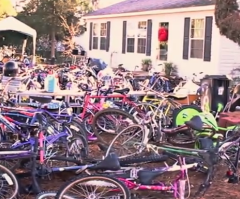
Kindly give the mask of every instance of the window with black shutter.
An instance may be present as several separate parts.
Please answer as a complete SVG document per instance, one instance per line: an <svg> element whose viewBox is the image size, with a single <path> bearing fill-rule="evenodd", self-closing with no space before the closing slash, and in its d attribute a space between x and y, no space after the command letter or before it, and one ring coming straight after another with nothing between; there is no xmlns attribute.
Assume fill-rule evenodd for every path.
<svg viewBox="0 0 240 199"><path fill-rule="evenodd" d="M96 49L94 50L98 49L98 43L99 39L98 41L99 35L99 28L98 24L94 23L96 24L93 24L93 28L92 41L92 49Z"/></svg>
<svg viewBox="0 0 240 199"><path fill-rule="evenodd" d="M92 41L91 39L92 45L92 49L96 50L100 49L101 50L108 50L108 49L110 45L108 39L108 35L111 33L106 29L108 28L107 23L103 23L97 24L99 23L94 23L92 27ZM109 27L110 29L110 26Z"/></svg>
<svg viewBox="0 0 240 199"><path fill-rule="evenodd" d="M201 18L195 19L185 18L184 28L183 55L183 59L188 59L188 57L196 59L201 59L204 61L211 61L211 52L212 32L212 28L213 18L212 16L208 16L205 18Z"/></svg>
<svg viewBox="0 0 240 199"><path fill-rule="evenodd" d="M100 30L100 50L106 50L107 48L107 23L101 23Z"/></svg>
<svg viewBox="0 0 240 199"><path fill-rule="evenodd" d="M146 53L147 41L146 37L147 35L147 21L140 21L142 22L138 22L138 24L137 28L135 22L127 22L126 27L126 52L129 53L134 53L136 52L140 54L144 54Z"/></svg>
<svg viewBox="0 0 240 199"><path fill-rule="evenodd" d="M193 19L191 20L190 37L190 58L194 58L201 59L203 58L204 44L204 19Z"/></svg>
<svg viewBox="0 0 240 199"><path fill-rule="evenodd" d="M141 54L145 54L146 52L147 36L147 21L140 21L139 23L138 21L137 37L137 53Z"/></svg>

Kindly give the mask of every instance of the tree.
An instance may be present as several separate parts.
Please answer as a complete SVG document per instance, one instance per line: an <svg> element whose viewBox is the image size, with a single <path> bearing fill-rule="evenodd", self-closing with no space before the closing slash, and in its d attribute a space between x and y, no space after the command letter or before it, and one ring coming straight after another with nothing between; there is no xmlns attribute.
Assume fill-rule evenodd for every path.
<svg viewBox="0 0 240 199"><path fill-rule="evenodd" d="M219 29L221 34L225 36L229 39L240 45L240 13L238 9L239 7L237 1L238 0L216 0L215 9L215 18L216 24Z"/></svg>
<svg viewBox="0 0 240 199"><path fill-rule="evenodd" d="M12 4L10 0L0 0L0 20L9 16L16 16L16 14L17 14L15 9L14 9Z"/></svg>
<svg viewBox="0 0 240 199"><path fill-rule="evenodd" d="M31 0L26 6L23 11L19 14L18 18L27 24L35 29L38 33L39 38L44 37L50 38L51 42L52 56L54 56L55 48L55 40L62 41L66 49L65 53L69 54L74 47L73 37L82 34L85 30L85 23L80 23L83 15L87 13L90 9L90 0Z"/></svg>

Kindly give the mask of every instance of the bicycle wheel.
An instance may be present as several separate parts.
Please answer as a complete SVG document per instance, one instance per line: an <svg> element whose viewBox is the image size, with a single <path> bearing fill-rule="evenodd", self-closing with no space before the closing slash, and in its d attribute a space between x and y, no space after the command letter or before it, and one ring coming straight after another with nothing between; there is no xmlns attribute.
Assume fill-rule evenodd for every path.
<svg viewBox="0 0 240 199"><path fill-rule="evenodd" d="M87 141L87 133L83 126L83 125L80 119L76 118L73 118L73 119L69 125L68 123L68 125L70 129L74 135L79 135L79 134L84 136L86 139Z"/></svg>
<svg viewBox="0 0 240 199"><path fill-rule="evenodd" d="M81 159L83 158L87 158L88 154L88 143L84 136L80 135L78 135L71 139L71 140L68 144L67 158L68 156L72 157L72 156L76 158L77 156L78 160L80 157Z"/></svg>
<svg viewBox="0 0 240 199"><path fill-rule="evenodd" d="M118 109L114 108L107 108L109 109L105 109L98 112L93 119L93 120L92 124L94 133L97 137L99 141L109 145L116 135L119 132L123 129L131 124L137 123L136 119L130 114L123 110ZM106 133L108 134L106 137Z"/></svg>
<svg viewBox="0 0 240 199"><path fill-rule="evenodd" d="M100 199L108 198L112 198L131 199L130 191L129 190L124 183L117 179L109 176L101 175L92 175L90 176L79 176L66 183L61 187L57 193L56 199L70 199L79 198L83 199L94 198L102 198Z"/></svg>
<svg viewBox="0 0 240 199"><path fill-rule="evenodd" d="M36 199L55 199L57 192L51 191L46 191L39 193L36 197Z"/></svg>
<svg viewBox="0 0 240 199"><path fill-rule="evenodd" d="M14 174L7 168L1 165L0 166L0 198L2 198L15 199L15 198L18 194L19 186L18 182Z"/></svg>
<svg viewBox="0 0 240 199"><path fill-rule="evenodd" d="M117 154L119 158L123 158L141 153L143 151L142 144L144 140L145 136L144 129L142 125L137 124L133 124L124 129L119 133L118 133L112 141L107 150L105 157L107 157L110 152L113 152Z"/></svg>
<svg viewBox="0 0 240 199"><path fill-rule="evenodd" d="M46 191L39 193L36 197L35 199L55 199L57 194L57 192L51 191ZM64 194L64 199L74 199L72 197L65 195Z"/></svg>

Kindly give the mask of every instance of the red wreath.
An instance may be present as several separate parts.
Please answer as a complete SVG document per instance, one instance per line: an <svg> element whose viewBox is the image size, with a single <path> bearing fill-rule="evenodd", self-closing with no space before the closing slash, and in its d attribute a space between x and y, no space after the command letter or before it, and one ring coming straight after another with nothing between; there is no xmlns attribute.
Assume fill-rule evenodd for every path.
<svg viewBox="0 0 240 199"><path fill-rule="evenodd" d="M164 42L168 41L168 29L164 27L160 27L158 31L158 39L160 42Z"/></svg>

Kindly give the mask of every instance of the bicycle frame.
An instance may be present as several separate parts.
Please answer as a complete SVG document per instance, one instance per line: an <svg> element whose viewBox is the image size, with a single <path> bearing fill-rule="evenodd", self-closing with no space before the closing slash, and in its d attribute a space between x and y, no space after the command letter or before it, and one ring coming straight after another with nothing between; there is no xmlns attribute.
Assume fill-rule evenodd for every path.
<svg viewBox="0 0 240 199"><path fill-rule="evenodd" d="M127 178L118 177L118 174L115 175L114 172L112 174L120 180L131 190L138 190L143 191L145 190L158 191L173 192L175 198L179 198L178 183L181 180L185 179L187 176L185 174L187 170L187 169L194 168L198 166L198 163L187 164L179 165L177 165L177 163L172 166L169 167L167 164L166 167L162 167L160 168L154 169L154 172L158 172L159 170L159 175L162 175L167 172L176 171L180 171L180 172L176 177L169 185L164 185L167 183L162 182L158 182L158 184L147 184L149 185L137 183L134 181L137 179L139 179L137 173L142 169L131 168L134 170L129 173L131 173L135 174L129 177L131 178L125 179ZM182 159L184 160L182 162L184 163L185 161L183 157ZM144 169L142 170L143 172L144 170ZM124 167L123 170L124 172Z"/></svg>
<svg viewBox="0 0 240 199"><path fill-rule="evenodd" d="M44 142L46 142L46 147L50 146L52 144L62 137L68 136L68 134L66 131L55 135L43 136ZM11 148L16 149L24 146L30 144L28 145L33 145L35 144L35 140L33 138L29 138L29 140L25 142L16 141L12 146Z"/></svg>
<svg viewBox="0 0 240 199"><path fill-rule="evenodd" d="M102 104L103 106L103 102L101 101L104 101L109 98L118 98L122 99L122 105L124 105L126 103L136 106L135 103L131 102L126 95L117 94L104 96L94 95L87 94L84 98L84 100L83 104L84 104L82 113L80 114L80 118L83 119L84 119L86 113L89 108L87 107L91 107L95 110L93 111L99 111L103 109ZM91 99L100 99L100 102L96 104L91 102Z"/></svg>

